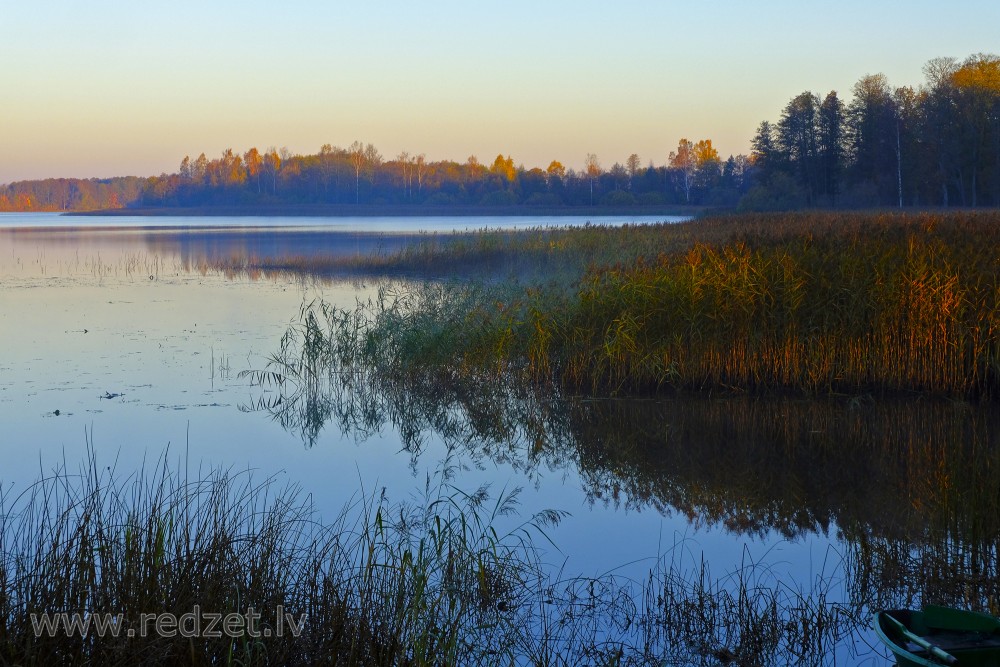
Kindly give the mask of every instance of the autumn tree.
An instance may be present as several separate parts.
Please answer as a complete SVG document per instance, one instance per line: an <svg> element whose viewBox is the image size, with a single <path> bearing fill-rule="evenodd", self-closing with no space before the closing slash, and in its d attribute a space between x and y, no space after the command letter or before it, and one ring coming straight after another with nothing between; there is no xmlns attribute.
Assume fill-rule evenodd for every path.
<svg viewBox="0 0 1000 667"><path fill-rule="evenodd" d="M590 203L592 207L594 203L594 185L596 180L600 177L602 170L596 154L588 153L585 160L585 173L589 179L590 187Z"/></svg>
<svg viewBox="0 0 1000 667"><path fill-rule="evenodd" d="M383 158L381 154L373 144L369 143L365 145L364 154L364 163L367 177L371 185L374 186L376 181L376 177L378 170L382 164Z"/></svg>
<svg viewBox="0 0 1000 667"><path fill-rule="evenodd" d="M408 199L412 197L411 180L411 173L410 154L406 151L401 151L396 158L396 162L399 166L401 179L401 183L404 197Z"/></svg>
<svg viewBox="0 0 1000 667"><path fill-rule="evenodd" d="M336 174L336 156L339 149L335 149L331 144L327 143L322 145L318 154L319 160L319 166L325 195L329 193L330 185Z"/></svg>
<svg viewBox="0 0 1000 667"><path fill-rule="evenodd" d="M641 161L637 153L633 153L627 158L626 165L628 176L628 184L627 189L631 192L633 185L633 181L641 165Z"/></svg>
<svg viewBox="0 0 1000 667"><path fill-rule="evenodd" d="M261 180L260 178L263 165L263 157L255 146L253 147L244 154L243 159L245 164L248 176L256 181L258 194L261 194Z"/></svg>
<svg viewBox="0 0 1000 667"><path fill-rule="evenodd" d="M481 164L476 155L471 155L467 158L466 167L467 179L471 182L476 182L480 181L487 170L485 166Z"/></svg>
<svg viewBox="0 0 1000 667"><path fill-rule="evenodd" d="M417 178L418 190L418 196L422 195L423 184L427 169L426 157L424 153L421 153L413 158L413 162Z"/></svg>
<svg viewBox="0 0 1000 667"><path fill-rule="evenodd" d="M292 151L287 146L283 146L278 152L281 162L281 167L277 178L283 183L283 187L289 191L290 196L294 194L297 188L303 186L302 175L303 159Z"/></svg>
<svg viewBox="0 0 1000 667"><path fill-rule="evenodd" d="M694 184L694 177L697 170L697 160L695 155L693 142L683 137L679 142L677 150L670 153L668 160L670 166L680 174L682 187L685 197L685 202L689 204L690 200L691 189Z"/></svg>
<svg viewBox="0 0 1000 667"><path fill-rule="evenodd" d="M559 160L552 160L546 169L545 174L547 188L557 202L561 200L561 196L565 191L565 186L567 171L564 165Z"/></svg>
<svg viewBox="0 0 1000 667"><path fill-rule="evenodd" d="M492 173L502 176L508 184L514 181L516 174L516 170L512 158L508 155L505 159L502 154L498 154L495 159L490 169Z"/></svg>
<svg viewBox="0 0 1000 667"><path fill-rule="evenodd" d="M704 139L696 143L693 148L696 166L695 179L697 186L706 191L715 186L721 175L722 164L718 151L714 148L711 139Z"/></svg>
<svg viewBox="0 0 1000 667"><path fill-rule="evenodd" d="M242 185L246 180L247 175L243 164L242 157L229 148L223 152L221 159L220 171L224 185L230 187Z"/></svg>
<svg viewBox="0 0 1000 667"><path fill-rule="evenodd" d="M360 174L365 165L365 151L364 146L361 142L356 140L349 146L348 151L350 162L354 169L356 178L356 204L360 204Z"/></svg>
<svg viewBox="0 0 1000 667"><path fill-rule="evenodd" d="M192 180L199 183L203 183L208 175L208 160L205 154L201 153L195 162L191 174Z"/></svg>
<svg viewBox="0 0 1000 667"><path fill-rule="evenodd" d="M272 195L276 195L276 188L277 176L281 168L282 160L276 148L272 147L264 155L262 159L262 167L264 172L270 177L272 185Z"/></svg>
<svg viewBox="0 0 1000 667"><path fill-rule="evenodd" d="M1000 57L984 54L976 54L967 58L951 77L957 103L957 118L960 164L960 186L963 199L974 207L978 205L981 191L990 192L994 205L1000 204ZM988 185L984 189L984 180Z"/></svg>

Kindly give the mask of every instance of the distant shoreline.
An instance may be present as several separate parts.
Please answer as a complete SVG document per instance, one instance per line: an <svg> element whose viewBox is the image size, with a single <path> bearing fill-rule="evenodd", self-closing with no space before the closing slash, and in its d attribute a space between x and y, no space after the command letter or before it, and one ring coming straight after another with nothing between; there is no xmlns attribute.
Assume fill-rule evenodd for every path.
<svg viewBox="0 0 1000 667"><path fill-rule="evenodd" d="M159 216L192 217L216 216L225 217L239 216L248 217L286 216L305 217L423 217L438 216L458 217L462 216L507 217L513 216L578 217L592 216L596 217L632 215L637 216L697 216L705 211L705 207L687 206L600 206L588 207L564 206L554 207L516 206L436 206L414 205L306 205L302 206L218 206L163 208L129 208L62 212L67 216L136 216L155 217Z"/></svg>

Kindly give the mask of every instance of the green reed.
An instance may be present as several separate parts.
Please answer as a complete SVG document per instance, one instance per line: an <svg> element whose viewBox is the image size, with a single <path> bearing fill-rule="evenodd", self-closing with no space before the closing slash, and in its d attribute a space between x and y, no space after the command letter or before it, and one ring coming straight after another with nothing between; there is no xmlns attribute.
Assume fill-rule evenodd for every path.
<svg viewBox="0 0 1000 667"><path fill-rule="evenodd" d="M780 583L765 564L746 562L720 577L690 565L694 544L675 545L656 560L647 579L564 577L544 561L536 543L563 514L546 510L525 520L519 514L516 489L493 497L485 487L468 493L452 485L453 463L447 458L414 500L397 505L381 494L359 492L340 513L326 521L301 491L270 478L257 482L249 471L200 469L192 476L186 463L170 464L165 457L131 475L100 465L92 451L76 474L62 465L17 495L6 485L0 489L0 663L30 665L109 664L371 665L508 664L563 665L586 663L637 665L714 660L734 656L745 664L786 664L790 658L820 657L859 622L856 614L826 599L837 578L822 581L817 590L795 591ZM262 617L258 630L276 630L271 614L280 604L287 614L307 614L301 635L222 637L107 634L36 636L31 613L123 614L123 628L134 628L141 614L171 613L179 617L197 608L203 612L240 614L253 607ZM800 628L817 628L806 636Z"/></svg>
<svg viewBox="0 0 1000 667"><path fill-rule="evenodd" d="M280 485L274 477L257 482L249 472L211 469L189 477L184 465L172 466L164 459L130 476L99 466L93 453L77 474L61 467L15 496L10 487L0 487L0 662L7 664L409 664L493 664L510 661L531 643L524 622L535 609L531 595L541 574L531 540L561 515L546 511L503 532L497 524L516 512L517 492L507 492L492 500L485 487L469 494L452 487L447 463L427 483L420 502L393 505L383 496L359 494L339 515L326 522L298 488ZM122 613L127 627L137 628L141 613L189 613L196 607L212 613L245 613L251 606L264 616L259 629L275 630L273 614L278 605L296 617L308 614L301 636L225 638L138 636L35 636L31 613Z"/></svg>
<svg viewBox="0 0 1000 667"><path fill-rule="evenodd" d="M517 275L530 262L539 267L532 279L403 289L391 301L363 309L374 334L403 368L498 366L521 368L537 380L556 379L570 388L600 393L651 392L672 389L792 390L810 393L925 392L965 396L994 396L1000 384L1000 213L954 213L902 215L812 213L706 219L677 225L549 230L464 237L449 244L415 250L440 272L474 263L496 275ZM412 256L406 251L380 265L413 268Z"/></svg>
<svg viewBox="0 0 1000 667"><path fill-rule="evenodd" d="M426 433L433 432L470 459L512 463L526 470L578 467L590 500L686 514L695 525L708 525L741 535L782 533L792 540L812 532L841 534L846 550L842 575L818 577L815 590L790 590L761 565L718 577L679 558L676 549L654 562L651 578L641 585L587 578L546 584L542 616L536 619L538 664L573 664L573 659L602 663L645 664L636 655L672 656L683 662L735 660L747 664L800 660L829 652L834 643L892 600L905 607L923 600L992 609L996 579L995 540L1000 494L996 415L986 405L942 399L874 400L869 396L819 401L777 397L674 398L660 402L567 397L557 385L538 387L522 354L520 363L484 364L451 339L423 336L426 326L465 316L465 297L482 304L482 294L501 295L495 288L471 288L457 284L430 284L416 289L387 286L378 297L347 311L318 302L306 304L266 370L248 374L261 386L281 388L266 410L314 446L327 423L359 437L380 431L388 422L403 435L404 447L417 456ZM423 364L400 364L398 360L417 353ZM393 318L390 337L378 317Z"/></svg>
<svg viewBox="0 0 1000 667"><path fill-rule="evenodd" d="M416 459L429 432L472 459L514 465L530 477L538 470L577 468L590 501L687 515L694 524L715 526L744 536L777 531L791 539L810 533L838 530L848 541L867 534L915 543L951 534L972 545L989 539L1000 529L1000 448L998 442L999 423L992 405L930 397L801 399L788 396L684 396L655 401L572 397L555 385L538 386L523 367L484 366L478 361L463 366L454 346L439 349L419 368L397 362L399 350L372 320L372 312L392 308L375 300L349 312L314 303L305 307L302 322L287 333L269 371L255 374L266 389L281 382L268 405L246 406L261 408L312 447L328 424L361 439L390 425L401 434L404 448ZM397 312L396 332L427 344L417 323L406 333L408 319ZM452 304L449 286L429 286L420 294Z"/></svg>

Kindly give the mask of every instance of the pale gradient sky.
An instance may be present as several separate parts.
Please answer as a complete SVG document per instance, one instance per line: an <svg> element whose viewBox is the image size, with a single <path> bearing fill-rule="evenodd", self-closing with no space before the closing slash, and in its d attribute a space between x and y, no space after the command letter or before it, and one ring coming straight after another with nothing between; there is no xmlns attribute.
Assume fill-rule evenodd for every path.
<svg viewBox="0 0 1000 667"><path fill-rule="evenodd" d="M296 153L315 153L324 142L344 147L356 139L375 144L388 159L403 150L439 159L491 161L500 151L531 168L556 159L576 169L592 151L606 167L635 153L660 165L680 138L711 138L723 156L745 152L760 120L776 120L787 100L807 89L823 95L834 89L846 100L854 83L864 74L884 72L892 85L921 85L923 64L933 57L1000 51L1000 3L995 0L810 2L806 0L752 1L508 1L503 3L388 1L384 2L176 0L166 3L95 0L4 0L0 7L0 184L26 178L149 175L175 171L183 155L217 157L227 146L242 152L251 147L286 146Z"/></svg>

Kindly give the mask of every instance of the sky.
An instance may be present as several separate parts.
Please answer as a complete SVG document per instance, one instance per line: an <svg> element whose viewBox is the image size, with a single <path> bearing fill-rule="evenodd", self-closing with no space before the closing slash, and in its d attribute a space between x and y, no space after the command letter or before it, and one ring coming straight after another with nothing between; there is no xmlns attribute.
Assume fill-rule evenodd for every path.
<svg viewBox="0 0 1000 667"><path fill-rule="evenodd" d="M0 5L0 183L47 177L147 176L176 171L184 155L216 157L224 150L277 147L303 154L316 153L323 144L345 147L355 140L373 143L388 160L401 151L463 162L471 155L490 163L499 152L530 168L556 160L578 170L591 152L607 167L637 152L643 163L663 164L680 139L711 139L723 157L746 152L761 120L776 120L789 100L806 89L822 96L833 89L847 101L853 84L865 74L884 73L892 86L922 84L922 67L931 58L1000 52L1000 3L995 0L879 0L823 2L804 0L657 0L543 0L495 2L453 1L174 0L168 3L97 0L1 0Z"/></svg>

